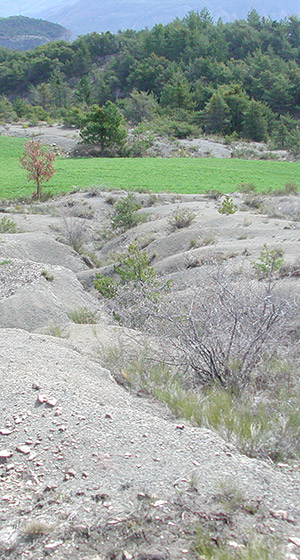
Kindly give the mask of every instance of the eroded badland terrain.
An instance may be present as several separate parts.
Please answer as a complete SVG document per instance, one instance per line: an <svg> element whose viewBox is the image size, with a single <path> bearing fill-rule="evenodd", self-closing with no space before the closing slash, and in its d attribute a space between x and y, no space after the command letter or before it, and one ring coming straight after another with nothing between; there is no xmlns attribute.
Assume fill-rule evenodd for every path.
<svg viewBox="0 0 300 560"><path fill-rule="evenodd" d="M217 211L222 201L203 195L186 196L134 194L141 208L137 213L144 220L126 231L110 234L111 218L117 201L125 197L125 193L95 190L72 193L40 203L2 203L0 217L15 222L16 232L0 234L0 356L1 378L0 401L0 556L11 560L52 558L58 560L146 560L224 558L300 558L300 519L299 436L286 460L276 462L271 453L258 451L245 453L230 432L219 433L182 418L152 395L147 380L130 378L129 362L136 362L146 354L155 362L156 350L166 350L166 361L176 361L176 346L170 352L168 336L154 329L142 330L138 318L144 314L137 301L135 322L123 320L112 310L114 298L104 298L92 285L97 273L113 279L116 275L114 266L132 243L147 254L159 282L168 286L164 298L175 305L188 302L219 275L240 287L251 304L250 284L262 285L252 264L259 260L264 244L284 261L274 275L277 291L297 309L299 292L300 196L259 196L250 192L232 195L236 212L228 215ZM285 372L280 389L299 391L296 382ZM205 390L186 372L186 384L205 398ZM288 352L298 349L299 332L293 315L294 340ZM192 215L186 227L176 227L176 219ZM289 436L282 428L282 446ZM153 300L154 316L157 303L156 294ZM258 394L266 389L259 385Z"/></svg>

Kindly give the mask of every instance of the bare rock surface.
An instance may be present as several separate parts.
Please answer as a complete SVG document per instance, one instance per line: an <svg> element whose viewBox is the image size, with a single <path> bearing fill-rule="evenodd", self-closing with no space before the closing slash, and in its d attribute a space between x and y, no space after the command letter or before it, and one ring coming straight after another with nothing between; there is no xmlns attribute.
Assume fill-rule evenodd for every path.
<svg viewBox="0 0 300 560"><path fill-rule="evenodd" d="M72 271L58 266L45 266L28 261L24 263L12 260L10 264L0 266L0 278L5 277L0 285L0 327L20 328L30 331L46 326L61 324L71 321L68 316L74 310L85 308L96 312L98 308L97 302L87 293L83 289L81 284Z"/></svg>
<svg viewBox="0 0 300 560"><path fill-rule="evenodd" d="M43 233L33 232L28 233L18 233L13 235L7 234L0 235L0 259L16 258L25 260L26 259L38 263L50 264L63 266L75 272L87 268L77 254L69 247L52 239L50 236Z"/></svg>

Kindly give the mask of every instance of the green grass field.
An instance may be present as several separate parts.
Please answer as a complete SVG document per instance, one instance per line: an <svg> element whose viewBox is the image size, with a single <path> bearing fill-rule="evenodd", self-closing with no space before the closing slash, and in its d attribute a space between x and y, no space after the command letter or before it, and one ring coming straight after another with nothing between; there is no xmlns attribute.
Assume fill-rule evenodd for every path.
<svg viewBox="0 0 300 560"><path fill-rule="evenodd" d="M57 158L55 162L56 172L52 178L45 186L46 190L50 190L54 193L70 190L75 187L84 188L103 185L109 188L129 190L143 190L155 192L166 191L177 193L201 193L209 189L218 189L224 193L233 192L240 183L253 183L258 191L281 188L287 183L297 184L300 189L300 163L294 162L254 161L234 159L194 158L172 158L168 159L156 158L130 159L88 158ZM28 183L26 179L26 173L21 167L18 160L22 154L24 139L0 136L0 162L1 166L0 187L0 198L11 198L29 196L34 189L33 183Z"/></svg>

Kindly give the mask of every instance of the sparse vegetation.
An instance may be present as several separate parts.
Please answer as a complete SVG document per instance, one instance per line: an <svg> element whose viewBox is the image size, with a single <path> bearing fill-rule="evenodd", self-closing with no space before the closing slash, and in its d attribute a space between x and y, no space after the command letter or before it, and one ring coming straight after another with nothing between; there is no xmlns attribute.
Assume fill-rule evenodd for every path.
<svg viewBox="0 0 300 560"><path fill-rule="evenodd" d="M281 249L269 249L265 243L261 252L260 256L257 261L253 263L253 267L255 270L259 279L261 280L263 279L268 281L269 289L274 281L274 277L276 272L282 267L284 263L284 259L282 257L283 253Z"/></svg>
<svg viewBox="0 0 300 560"><path fill-rule="evenodd" d="M17 230L15 222L7 217L4 216L0 221L0 233L16 233Z"/></svg>
<svg viewBox="0 0 300 560"><path fill-rule="evenodd" d="M41 272L41 276L43 276L48 282L52 282L54 279L54 275L50 273L46 270L42 270Z"/></svg>
<svg viewBox="0 0 300 560"><path fill-rule="evenodd" d="M236 208L234 205L232 198L228 195L226 195L221 204L219 208L218 207L218 212L222 214L228 215L233 214L236 212Z"/></svg>
<svg viewBox="0 0 300 560"><path fill-rule="evenodd" d="M78 324L97 324L96 313L92 311L85 307L81 308L72 310L73 311L68 312L68 316L71 321Z"/></svg>
<svg viewBox="0 0 300 560"><path fill-rule="evenodd" d="M77 218L72 216L63 215L62 219L63 231L63 236L67 244L71 246L77 253L80 253L85 239L86 233L86 224L84 219Z"/></svg>
<svg viewBox="0 0 300 560"><path fill-rule="evenodd" d="M169 219L170 226L174 229L181 229L187 227L195 220L196 216L196 214L188 209L187 208L183 208L177 207L178 208L174 211Z"/></svg>
<svg viewBox="0 0 300 560"><path fill-rule="evenodd" d="M114 230L125 231L137 225L141 220L141 216L138 215L137 212L141 207L133 193L129 193L127 196L121 199L115 203L114 208L114 212L111 218L111 225Z"/></svg>
<svg viewBox="0 0 300 560"><path fill-rule="evenodd" d="M27 538L32 539L37 538L50 532L51 530L51 526L47 523L41 520L33 520L27 524L23 527L23 533Z"/></svg>
<svg viewBox="0 0 300 560"><path fill-rule="evenodd" d="M195 551L199 557L199 560L284 560L283 550L273 541L257 536L239 544L237 542L235 547L229 546L223 542L213 533L205 532L202 528L198 527L196 530L196 536L194 546Z"/></svg>
<svg viewBox="0 0 300 560"><path fill-rule="evenodd" d="M155 285L155 274L153 268L149 266L149 260L146 252L140 251L136 243L131 243L128 248L127 252L118 256L118 264L114 264L114 272L119 276L121 283L108 276L97 274L94 282L94 286L103 297L110 299L120 297L124 301L125 290L121 287L125 284L136 286L139 285Z"/></svg>
<svg viewBox="0 0 300 560"><path fill-rule="evenodd" d="M50 325L50 326L47 333L50 337L51 336L58 338L67 338L67 336L64 332L60 325Z"/></svg>
<svg viewBox="0 0 300 560"><path fill-rule="evenodd" d="M114 269L124 283L132 282L135 283L150 283L154 281L155 275L153 268L149 266L149 259L146 252L140 251L135 243L131 243L128 248L128 251L124 254L118 256L119 264L114 265Z"/></svg>

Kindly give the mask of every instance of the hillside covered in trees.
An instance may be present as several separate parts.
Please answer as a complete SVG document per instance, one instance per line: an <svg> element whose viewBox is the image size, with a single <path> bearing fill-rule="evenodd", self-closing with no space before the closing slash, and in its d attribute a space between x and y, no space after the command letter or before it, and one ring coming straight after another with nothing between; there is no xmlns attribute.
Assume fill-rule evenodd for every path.
<svg viewBox="0 0 300 560"><path fill-rule="evenodd" d="M0 18L0 46L22 51L28 49L32 49L37 46L44 44L50 41L61 40L59 39L67 40L70 38L70 34L65 28L60 25L43 20L20 16L14 16L6 18Z"/></svg>
<svg viewBox="0 0 300 560"><path fill-rule="evenodd" d="M242 137L258 141L271 140L276 147L299 150L300 142L299 122L300 108L300 20L295 16L277 22L259 16L255 10L249 12L247 19L226 23L213 21L206 9L199 12L190 12L183 20L175 19L172 23L138 31L129 30L118 33L93 33L79 38L70 44L60 41L41 46L32 51L21 53L0 49L0 113L3 121L21 118L42 119L51 118L62 119L69 124L80 125L84 114L94 105L102 106L109 100L116 104L132 126L146 120L152 128L181 138L201 132L208 134L220 134L229 138Z"/></svg>

